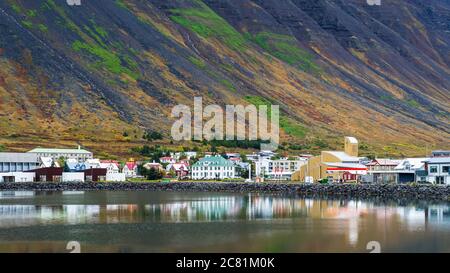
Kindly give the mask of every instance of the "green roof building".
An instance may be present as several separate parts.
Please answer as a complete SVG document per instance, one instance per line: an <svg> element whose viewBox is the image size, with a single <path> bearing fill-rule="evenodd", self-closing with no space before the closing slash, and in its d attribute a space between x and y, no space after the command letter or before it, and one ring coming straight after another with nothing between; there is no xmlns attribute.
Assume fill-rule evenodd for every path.
<svg viewBox="0 0 450 273"><path fill-rule="evenodd" d="M232 162L222 157L223 156L208 156L201 159L199 161L192 165L192 179L197 180L209 180L230 179L235 178L236 173L235 166Z"/></svg>

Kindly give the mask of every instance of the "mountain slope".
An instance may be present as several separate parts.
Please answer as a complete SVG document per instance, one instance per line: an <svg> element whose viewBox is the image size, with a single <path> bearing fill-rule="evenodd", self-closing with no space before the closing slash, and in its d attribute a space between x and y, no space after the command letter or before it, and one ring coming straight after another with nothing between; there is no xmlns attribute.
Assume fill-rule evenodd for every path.
<svg viewBox="0 0 450 273"><path fill-rule="evenodd" d="M15 1L0 1L0 137L9 147L19 149L42 142L65 144L75 140L99 150L106 149L113 153L117 147L104 143L121 143L132 146L141 142L142 132L148 129L162 131L168 139L171 124L170 111L175 104L193 104L193 96L202 96L205 104L213 103L220 105L267 101L281 105L282 111L283 142L301 144L305 150L315 150L340 146L342 135L356 135L363 143L363 153L420 154L433 147L450 148L450 3L444 0L420 1L404 1L384 0L381 6L369 6L363 0L241 0L168 1L160 0L116 0L82 1L82 6L70 7L63 0Z"/></svg>

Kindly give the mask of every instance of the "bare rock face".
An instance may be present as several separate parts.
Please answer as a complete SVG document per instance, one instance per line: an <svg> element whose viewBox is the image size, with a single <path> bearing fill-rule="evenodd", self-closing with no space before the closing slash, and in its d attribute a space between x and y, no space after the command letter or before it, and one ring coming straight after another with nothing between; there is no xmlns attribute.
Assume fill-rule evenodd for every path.
<svg viewBox="0 0 450 273"><path fill-rule="evenodd" d="M369 6L365 0L242 0L176 0L84 1L81 6L69 6L64 0L0 1L0 138L17 135L58 141L62 138L74 135L95 141L116 140L124 131L153 129L163 132L168 139L171 122L170 108L179 103L192 104L192 97L202 96L205 102L220 105L264 101L279 104L283 110L282 141L299 144L308 149L317 149L316 140L324 140L330 149L338 147L343 135L354 135L367 145L367 152L383 149L391 154L423 154L425 147L449 148L450 122L450 3L444 0L416 1L383 0L381 6Z"/></svg>

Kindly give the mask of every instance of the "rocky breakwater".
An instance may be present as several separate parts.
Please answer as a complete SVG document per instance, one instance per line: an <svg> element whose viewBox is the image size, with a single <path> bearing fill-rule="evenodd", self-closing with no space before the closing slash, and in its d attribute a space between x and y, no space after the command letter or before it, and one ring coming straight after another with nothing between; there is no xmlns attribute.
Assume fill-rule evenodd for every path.
<svg viewBox="0 0 450 273"><path fill-rule="evenodd" d="M450 186L416 185L380 185L376 184L372 185L366 184L361 185L351 184L309 184L287 183L242 183L214 182L176 182L174 183L0 183L0 191L17 191L21 190L40 191L79 191L102 190L124 191L135 190L162 191L179 191L202 192L234 192L243 193L250 192L284 194L294 194L305 197L359 199L373 198L391 200L407 199L416 200L425 200L450 201Z"/></svg>

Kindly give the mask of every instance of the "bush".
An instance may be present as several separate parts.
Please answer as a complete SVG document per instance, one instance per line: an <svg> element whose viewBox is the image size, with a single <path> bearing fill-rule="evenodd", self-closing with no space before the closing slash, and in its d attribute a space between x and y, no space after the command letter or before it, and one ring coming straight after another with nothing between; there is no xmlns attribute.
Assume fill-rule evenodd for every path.
<svg viewBox="0 0 450 273"><path fill-rule="evenodd" d="M159 140L163 139L163 135L159 132L153 131L149 131L144 134L143 138L149 141L158 140Z"/></svg>
<svg viewBox="0 0 450 273"><path fill-rule="evenodd" d="M321 184L328 184L328 180L329 179L325 178L321 180L319 180L320 185Z"/></svg>

